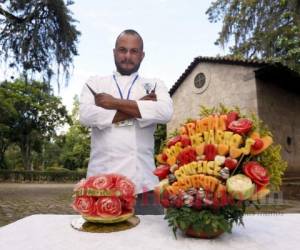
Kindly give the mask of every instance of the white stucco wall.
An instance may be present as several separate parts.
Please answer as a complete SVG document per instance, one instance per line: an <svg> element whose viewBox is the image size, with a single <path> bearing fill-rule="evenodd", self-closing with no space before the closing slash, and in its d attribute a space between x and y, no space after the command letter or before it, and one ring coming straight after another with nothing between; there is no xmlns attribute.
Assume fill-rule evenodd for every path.
<svg viewBox="0 0 300 250"><path fill-rule="evenodd" d="M208 107L217 106L220 102L228 106L239 106L244 110L251 112L257 112L256 89L254 74L255 67L235 65L231 65L212 63L199 63L182 83L173 95L172 97L174 104L174 114L172 119L168 126L168 132L172 131L175 129L188 118L193 118L198 117L200 106L204 105ZM194 77L201 72L205 74L208 85L206 90L201 93L196 93L200 91L194 86Z"/></svg>

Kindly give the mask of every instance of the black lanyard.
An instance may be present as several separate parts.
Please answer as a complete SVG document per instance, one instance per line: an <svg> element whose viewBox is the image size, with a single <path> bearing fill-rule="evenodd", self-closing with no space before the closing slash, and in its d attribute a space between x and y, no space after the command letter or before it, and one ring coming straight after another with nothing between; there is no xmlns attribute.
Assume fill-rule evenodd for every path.
<svg viewBox="0 0 300 250"><path fill-rule="evenodd" d="M123 95L120 88L115 75L113 75L113 78L116 85L118 89L121 99L125 99L123 97ZM132 82L127 94L127 99L128 101L131 91L131 90L134 84L138 77L138 76L137 74Z"/></svg>

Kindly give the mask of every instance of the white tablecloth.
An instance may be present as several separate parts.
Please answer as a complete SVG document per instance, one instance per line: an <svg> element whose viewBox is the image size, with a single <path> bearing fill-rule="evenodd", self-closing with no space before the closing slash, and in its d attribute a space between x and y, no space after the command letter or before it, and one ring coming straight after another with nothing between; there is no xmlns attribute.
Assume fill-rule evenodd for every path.
<svg viewBox="0 0 300 250"><path fill-rule="evenodd" d="M300 214L286 214L282 215L248 215L244 217L245 227L235 225L232 234L224 234L219 238L212 240L208 240L189 238L184 237L179 233L176 241L171 230L162 216L149 215L139 216L141 220L140 224L136 227L129 230L112 233L92 233L80 232L72 228L70 224L73 219L77 217L76 215L35 215L27 217L6 226L0 227L0 250L7 250L14 249L31 250L59 250L63 249L70 250L115 250L119 249L126 250L151 250L200 249L228 249L232 250L237 249L241 249L245 250L252 249L280 249L284 250L293 249L299 249L300 241Z"/></svg>

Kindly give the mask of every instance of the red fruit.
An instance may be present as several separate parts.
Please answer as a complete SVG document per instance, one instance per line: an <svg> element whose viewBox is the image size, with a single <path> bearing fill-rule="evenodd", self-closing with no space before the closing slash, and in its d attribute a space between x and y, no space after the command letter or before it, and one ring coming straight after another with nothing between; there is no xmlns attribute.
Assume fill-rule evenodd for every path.
<svg viewBox="0 0 300 250"><path fill-rule="evenodd" d="M166 165L160 165L153 171L154 175L155 175L159 177L159 180L161 180L167 177L167 176L170 172L170 166Z"/></svg>
<svg viewBox="0 0 300 250"><path fill-rule="evenodd" d="M209 161L213 161L214 160L216 155L217 155L217 147L213 144L207 144L206 146L205 144L204 150L205 160Z"/></svg>
<svg viewBox="0 0 300 250"><path fill-rule="evenodd" d="M230 158L226 158L224 163L225 167L226 167L230 170L232 170L236 168L238 161L235 159Z"/></svg>
<svg viewBox="0 0 300 250"><path fill-rule="evenodd" d="M251 146L253 150L260 150L264 145L264 143L261 139L257 138L255 139L255 143Z"/></svg>
<svg viewBox="0 0 300 250"><path fill-rule="evenodd" d="M162 155L162 159L165 163L166 162L168 158L167 154L163 153Z"/></svg>
<svg viewBox="0 0 300 250"><path fill-rule="evenodd" d="M250 161L245 164L243 168L243 172L255 183L260 186L263 186L269 183L269 177L266 169L257 162L253 161Z"/></svg>
<svg viewBox="0 0 300 250"><path fill-rule="evenodd" d="M228 126L228 129L236 133L241 134L246 134L251 130L252 126L252 121L248 120L250 119L243 118L236 121L232 121Z"/></svg>
<svg viewBox="0 0 300 250"><path fill-rule="evenodd" d="M197 154L196 150L194 148L190 147L186 147L179 153L177 157L178 165L181 166L185 164L187 164L191 162L196 160Z"/></svg>
<svg viewBox="0 0 300 250"><path fill-rule="evenodd" d="M174 145L178 142L182 141L181 140L181 136L179 135L177 136L176 136L170 139L167 143L167 147L169 148Z"/></svg>
<svg viewBox="0 0 300 250"><path fill-rule="evenodd" d="M109 197L101 196L103 197L99 197L95 204L96 212L97 215L103 217L119 216L122 212L122 205L120 199L116 197Z"/></svg>
<svg viewBox="0 0 300 250"><path fill-rule="evenodd" d="M169 208L170 206L170 201L167 199L165 198L160 200L161 205L165 208Z"/></svg>
<svg viewBox="0 0 300 250"><path fill-rule="evenodd" d="M197 209L201 209L203 205L203 203L202 199L198 198L196 198L193 203L192 207Z"/></svg>
<svg viewBox="0 0 300 250"><path fill-rule="evenodd" d="M234 121L238 120L239 116L239 113L234 111L232 111L227 114L227 118L226 125L228 129L229 124L233 121Z"/></svg>
<svg viewBox="0 0 300 250"><path fill-rule="evenodd" d="M121 191L122 197L127 197L127 199L129 199L134 196L135 192L135 187L132 181L127 178L123 176L119 176L116 181L116 182L115 186L117 190Z"/></svg>
<svg viewBox="0 0 300 250"><path fill-rule="evenodd" d="M180 140L182 144L182 147L186 147L190 145L191 145L191 141L189 137L186 135L182 135L181 138L181 140Z"/></svg>
<svg viewBox="0 0 300 250"><path fill-rule="evenodd" d="M90 197L84 196L79 196L81 197L76 197L76 198L73 203L73 208L77 211L83 214L85 214L92 215L94 211L94 198L89 196Z"/></svg>
<svg viewBox="0 0 300 250"><path fill-rule="evenodd" d="M174 203L175 207L180 208L182 207L184 203L182 197L180 196L178 196L175 201L175 205Z"/></svg>

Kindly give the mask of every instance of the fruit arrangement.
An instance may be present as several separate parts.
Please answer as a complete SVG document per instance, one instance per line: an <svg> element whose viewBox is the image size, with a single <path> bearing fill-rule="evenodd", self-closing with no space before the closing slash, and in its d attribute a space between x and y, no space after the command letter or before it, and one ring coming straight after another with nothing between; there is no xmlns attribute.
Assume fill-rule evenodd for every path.
<svg viewBox="0 0 300 250"><path fill-rule="evenodd" d="M286 167L286 163L280 158L280 145L274 146L272 135L263 123L254 115L247 117L238 110L230 110L223 106L210 109L202 108L202 118L190 120L181 126L165 143L156 157L157 165L154 174L160 179L160 183L156 190L160 194L160 204L166 208L166 216L175 233L178 227L184 231L196 230L201 236L222 231L231 232L233 222L242 223L242 219L246 206L263 198L273 189L278 190L281 183L281 178Z"/></svg>
<svg viewBox="0 0 300 250"><path fill-rule="evenodd" d="M136 197L135 196L135 186L129 179L121 175L113 174L101 174L103 175L92 176L87 179L83 179L78 183L76 185L74 189L74 195L73 208L82 215L84 219L91 222L110 223L114 223L126 220L134 214L134 209Z"/></svg>

